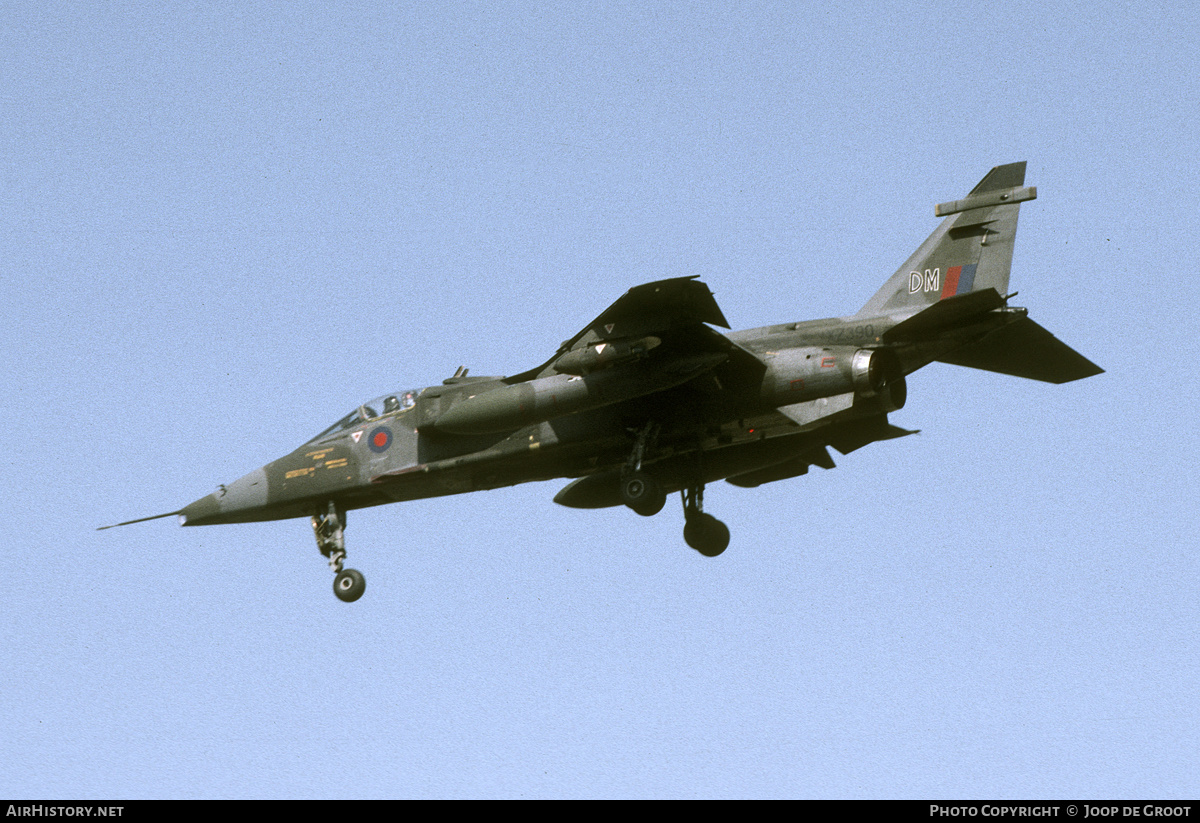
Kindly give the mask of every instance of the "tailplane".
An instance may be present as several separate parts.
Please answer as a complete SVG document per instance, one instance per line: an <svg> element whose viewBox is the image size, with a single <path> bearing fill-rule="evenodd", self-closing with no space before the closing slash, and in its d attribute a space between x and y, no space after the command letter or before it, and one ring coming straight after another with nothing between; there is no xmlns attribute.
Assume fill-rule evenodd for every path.
<svg viewBox="0 0 1200 823"><path fill-rule="evenodd" d="M1018 320L1008 323L980 338L937 358L941 362L1052 383L1060 384L1100 374L1104 370L1058 339L1047 330L1025 315Z"/></svg>
<svg viewBox="0 0 1200 823"><path fill-rule="evenodd" d="M1001 297L1007 293L1020 202L1036 199L1036 188L1024 186L1026 161L994 167L965 198L936 205L935 214L946 218L939 226L855 316L864 317L914 313L945 299L991 289Z"/></svg>

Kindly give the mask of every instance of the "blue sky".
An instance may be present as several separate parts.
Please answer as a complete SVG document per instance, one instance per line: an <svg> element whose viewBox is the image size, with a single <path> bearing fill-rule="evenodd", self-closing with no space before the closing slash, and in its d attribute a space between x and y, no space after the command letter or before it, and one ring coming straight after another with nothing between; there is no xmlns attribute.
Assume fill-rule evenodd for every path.
<svg viewBox="0 0 1200 823"><path fill-rule="evenodd" d="M1195 797L1200 790L1198 661L1195 319L1200 292L1187 236L1197 211L1198 12L1188 3L862 4L311 4L18 4L0 22L0 202L4 471L11 572L0 612L10 632L3 648L0 795L56 797ZM933 204L963 196L992 165L1020 160L1040 197L1023 208L1011 284L1036 320L1108 371L1059 387L936 364L909 378L909 404L891 420L923 433L837 458L837 469L751 490L711 485L705 502L733 531L729 551L712 561L685 548L675 501L657 517L557 508L554 483L351 512L346 540L370 587L353 607L338 602L305 520L181 530L168 520L96 533L101 524L174 510L290 450L369 397L437 383L463 364L475 374L512 374L537 364L633 284L699 274L735 328L854 313L936 225Z"/></svg>

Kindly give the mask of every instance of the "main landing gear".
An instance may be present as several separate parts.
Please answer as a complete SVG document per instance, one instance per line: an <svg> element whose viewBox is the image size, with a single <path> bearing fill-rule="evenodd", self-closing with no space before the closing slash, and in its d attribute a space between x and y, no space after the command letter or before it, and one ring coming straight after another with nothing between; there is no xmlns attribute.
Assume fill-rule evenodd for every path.
<svg viewBox="0 0 1200 823"><path fill-rule="evenodd" d="M660 483L648 472L642 469L642 462L646 449L656 439L659 426L650 422L639 432L631 455L621 472L619 492L622 503L639 515L651 516L661 511L665 504L666 496ZM689 546L708 557L718 556L726 549L730 541L730 532L725 524L711 515L703 512L703 483L681 490L685 517L684 540Z"/></svg>
<svg viewBox="0 0 1200 823"><path fill-rule="evenodd" d="M642 470L641 466L646 449L657 437L659 426L650 422L639 432L630 458L622 469L620 481L620 496L622 503L640 515L645 516L654 516L665 506L666 494L653 476Z"/></svg>
<svg viewBox="0 0 1200 823"><path fill-rule="evenodd" d="M666 498L665 493L653 476L641 470L622 473L620 491L621 499L624 504L638 514L644 516L652 516L661 511L665 504Z"/></svg>
<svg viewBox="0 0 1200 823"><path fill-rule="evenodd" d="M684 540L691 547L707 557L719 556L727 547L730 541L730 533L728 527L721 521L709 514L703 512L703 499L704 485L700 485L681 491L685 515Z"/></svg>
<svg viewBox="0 0 1200 823"><path fill-rule="evenodd" d="M681 490L685 519L683 534L686 544L707 557L719 556L727 547L730 541L730 531L722 521L703 511L703 484ZM621 483L621 497L626 506L645 517L658 513L665 505L665 494L655 479L646 472L638 471L623 477Z"/></svg>
<svg viewBox="0 0 1200 823"><path fill-rule="evenodd" d="M327 512L311 517L311 522L319 549L324 556L328 558L330 569L336 573L333 586L335 595L344 602L353 602L360 598L365 590L365 577L356 569L344 569L343 564L346 554L344 535L346 512L337 508L334 502L330 501L327 505Z"/></svg>

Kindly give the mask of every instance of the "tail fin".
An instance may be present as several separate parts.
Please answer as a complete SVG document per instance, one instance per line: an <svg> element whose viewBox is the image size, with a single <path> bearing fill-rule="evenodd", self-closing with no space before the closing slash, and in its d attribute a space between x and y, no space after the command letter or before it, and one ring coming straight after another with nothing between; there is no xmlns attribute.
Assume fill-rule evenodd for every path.
<svg viewBox="0 0 1200 823"><path fill-rule="evenodd" d="M936 205L935 214L946 218L939 226L858 313L859 317L915 313L945 298L993 288L1001 297L1007 293L1020 202L1036 199L1036 187L1024 187L1026 161L994 167L965 198Z"/></svg>

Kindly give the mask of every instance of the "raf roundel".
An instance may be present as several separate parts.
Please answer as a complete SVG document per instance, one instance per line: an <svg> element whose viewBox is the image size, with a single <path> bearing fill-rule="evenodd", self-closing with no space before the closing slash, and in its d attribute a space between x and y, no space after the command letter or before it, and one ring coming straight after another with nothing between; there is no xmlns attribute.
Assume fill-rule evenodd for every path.
<svg viewBox="0 0 1200 823"><path fill-rule="evenodd" d="M370 449L376 453L381 453L387 450L392 443L393 435L389 428L381 426L371 431L367 439L367 443Z"/></svg>

